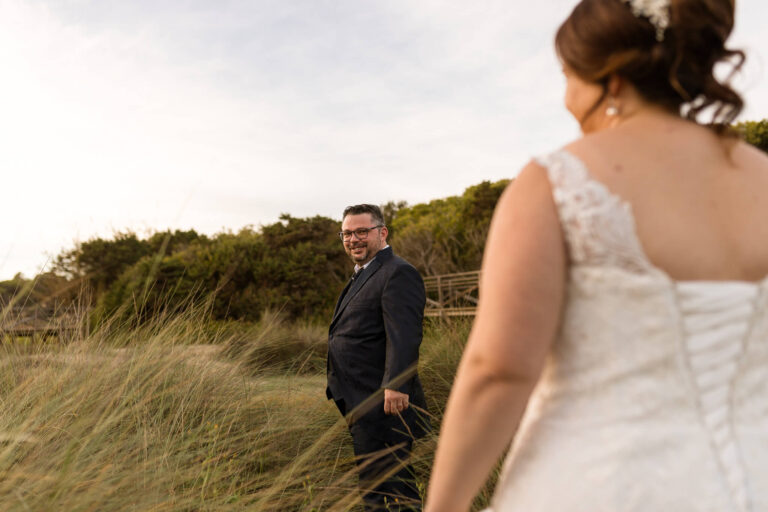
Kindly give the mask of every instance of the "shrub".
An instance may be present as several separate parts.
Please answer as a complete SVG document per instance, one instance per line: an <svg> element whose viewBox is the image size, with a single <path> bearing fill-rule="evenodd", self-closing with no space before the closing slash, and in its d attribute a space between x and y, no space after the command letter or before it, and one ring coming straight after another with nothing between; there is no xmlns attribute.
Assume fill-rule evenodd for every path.
<svg viewBox="0 0 768 512"><path fill-rule="evenodd" d="M742 135L747 142L767 153L768 153L768 118L760 121L748 121L735 125L736 130Z"/></svg>

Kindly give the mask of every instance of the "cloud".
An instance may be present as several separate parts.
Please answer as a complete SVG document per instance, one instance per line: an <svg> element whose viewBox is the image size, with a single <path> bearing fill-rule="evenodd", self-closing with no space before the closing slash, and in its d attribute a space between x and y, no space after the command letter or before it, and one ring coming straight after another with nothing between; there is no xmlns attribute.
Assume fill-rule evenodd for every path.
<svg viewBox="0 0 768 512"><path fill-rule="evenodd" d="M342 207L352 202L422 201L454 194L479 181L511 177L533 155L553 149L578 136L577 126L562 107L563 81L551 46L554 31L576 2L572 0L548 0L546 10L520 0L451 1L259 0L169 2L104 0L55 2L7 0L0 3L0 64L5 78L0 83L0 136L5 143L0 159L6 191L5 209L19 214L0 218L0 231L10 239L0 247L0 276L35 272L44 260L43 253L56 254L76 238L110 234L115 229L193 228L206 232L271 222L283 211L299 216L320 214L337 217ZM739 41L760 51L767 46L759 21L767 9L757 0L740 1ZM768 96L757 93L766 81L757 67L748 68L748 117L766 117Z"/></svg>

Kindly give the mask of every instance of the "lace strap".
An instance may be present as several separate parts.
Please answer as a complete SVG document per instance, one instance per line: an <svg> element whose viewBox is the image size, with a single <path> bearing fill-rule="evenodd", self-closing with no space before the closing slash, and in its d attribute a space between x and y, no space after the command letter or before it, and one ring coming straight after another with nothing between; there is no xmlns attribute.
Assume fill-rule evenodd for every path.
<svg viewBox="0 0 768 512"><path fill-rule="evenodd" d="M537 163L546 169L568 248L571 263L577 265L618 267L635 273L647 273L654 270L643 251L637 236L633 214L629 204L611 192L605 185L591 177L585 165L575 156L563 149L535 159Z"/></svg>

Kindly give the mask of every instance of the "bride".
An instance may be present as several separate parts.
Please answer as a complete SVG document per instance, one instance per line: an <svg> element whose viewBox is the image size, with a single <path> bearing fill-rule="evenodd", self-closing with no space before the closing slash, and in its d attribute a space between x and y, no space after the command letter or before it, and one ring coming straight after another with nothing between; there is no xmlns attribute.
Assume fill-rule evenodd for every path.
<svg viewBox="0 0 768 512"><path fill-rule="evenodd" d="M487 243L477 315L446 411L427 498L428 512L467 511L503 450L512 442L491 505L493 511L768 511L768 158L727 131L743 106L740 96L712 73L716 64L729 60L738 70L745 56L724 47L733 25L734 0L582 0L557 32L556 46L567 81L565 105L580 123L584 138L528 164L499 201Z"/></svg>

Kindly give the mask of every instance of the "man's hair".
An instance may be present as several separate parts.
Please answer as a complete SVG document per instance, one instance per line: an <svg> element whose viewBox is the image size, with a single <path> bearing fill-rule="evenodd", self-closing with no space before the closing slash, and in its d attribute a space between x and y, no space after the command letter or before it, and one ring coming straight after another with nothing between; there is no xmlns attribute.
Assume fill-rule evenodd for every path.
<svg viewBox="0 0 768 512"><path fill-rule="evenodd" d="M384 219L381 210L377 205L367 204L360 204L346 207L343 213L342 219L349 215L370 214L373 221L374 222L379 225L385 225Z"/></svg>

